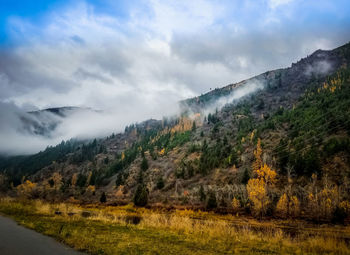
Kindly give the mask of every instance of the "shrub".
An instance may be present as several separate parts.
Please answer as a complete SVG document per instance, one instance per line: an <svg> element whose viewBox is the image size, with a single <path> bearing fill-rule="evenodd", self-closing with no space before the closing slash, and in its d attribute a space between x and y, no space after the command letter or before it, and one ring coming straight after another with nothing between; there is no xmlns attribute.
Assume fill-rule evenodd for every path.
<svg viewBox="0 0 350 255"><path fill-rule="evenodd" d="M156 187L158 188L156 189L162 189L164 186L164 181L162 177L159 177L157 181Z"/></svg>
<svg viewBox="0 0 350 255"><path fill-rule="evenodd" d="M207 208L209 209L213 209L217 207L217 205L216 196L214 191L210 191L207 203Z"/></svg>
<svg viewBox="0 0 350 255"><path fill-rule="evenodd" d="M86 185L87 177L88 176L83 175L85 174L79 173L79 176L78 174L76 185L80 187L84 187Z"/></svg>
<svg viewBox="0 0 350 255"><path fill-rule="evenodd" d="M344 208L342 208L338 206L337 206L335 210L334 211L332 221L332 223L337 224L335 223L344 224L344 222L347 216L347 214Z"/></svg>
<svg viewBox="0 0 350 255"><path fill-rule="evenodd" d="M54 180L52 179L51 178L48 182L51 188L54 186Z"/></svg>

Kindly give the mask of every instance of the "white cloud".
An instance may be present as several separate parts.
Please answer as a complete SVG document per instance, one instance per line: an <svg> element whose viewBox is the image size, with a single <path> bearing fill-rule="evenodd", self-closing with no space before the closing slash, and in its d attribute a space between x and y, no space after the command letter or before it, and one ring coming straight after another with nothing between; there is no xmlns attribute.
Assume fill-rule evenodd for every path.
<svg viewBox="0 0 350 255"><path fill-rule="evenodd" d="M274 9L279 7L283 5L286 5L294 1L295 0L269 0L269 4L270 8Z"/></svg>
<svg viewBox="0 0 350 255"><path fill-rule="evenodd" d="M45 143L52 144L58 139L66 139L77 135L94 136L122 130L130 122L141 121L151 117L156 118L173 113L179 100L198 95L216 87L239 81L268 70L286 66L320 47L333 47L342 42L348 34L322 27L322 36L316 31L301 31L283 28L281 18L275 9L279 6L289 4L290 0L268 1L271 10L265 3L256 5L256 1L244 1L241 6L238 2L197 0L191 1L144 1L142 6L131 6L127 19L97 12L94 7L83 2L60 9L47 14L40 25L17 18L10 19L10 29L16 44L11 48L0 50L0 102L14 103L25 110L40 108L63 106L82 106L105 111L103 116L92 115L86 120L76 116L77 121L71 119L63 124L57 132L55 140L35 143L44 147ZM5 131L0 130L1 135L7 136Z"/></svg>

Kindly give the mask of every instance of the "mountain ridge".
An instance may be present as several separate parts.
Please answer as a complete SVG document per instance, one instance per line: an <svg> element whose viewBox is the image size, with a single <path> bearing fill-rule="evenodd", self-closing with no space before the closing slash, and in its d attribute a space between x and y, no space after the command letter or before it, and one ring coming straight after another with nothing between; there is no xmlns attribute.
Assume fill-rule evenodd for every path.
<svg viewBox="0 0 350 255"><path fill-rule="evenodd" d="M287 72L286 77L281 77L281 79L288 79L292 82L298 83L301 79L305 83L302 76L308 76L311 78L312 75L320 75L323 77L325 77L327 73L331 72L337 69L342 65L342 61L339 57L344 51L348 52L348 48L350 44L349 42L332 50L325 50L319 49L315 51L310 55L306 57L301 59L295 63L292 63L290 67L274 69L274 70L267 71L236 83L229 84L224 86L220 88L216 88L202 95L180 101L182 108L190 107L194 105L198 104L203 108L203 102L207 101L206 97L215 98L219 93L219 96L227 95L227 93L231 93L232 91L253 80L267 80L267 78L274 78L275 74L278 74L282 72ZM297 72L303 75L299 75L295 78L290 78ZM322 64L325 60L330 66L322 66ZM316 65L321 63L321 67Z"/></svg>

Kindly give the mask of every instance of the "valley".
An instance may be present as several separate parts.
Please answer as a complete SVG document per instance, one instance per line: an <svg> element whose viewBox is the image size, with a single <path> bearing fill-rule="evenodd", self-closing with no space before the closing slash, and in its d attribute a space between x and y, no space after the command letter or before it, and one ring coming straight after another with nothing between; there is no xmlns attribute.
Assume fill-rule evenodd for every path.
<svg viewBox="0 0 350 255"><path fill-rule="evenodd" d="M153 119L128 125L122 133L112 133L109 137L83 140L72 139L30 156L2 157L0 161L0 180L2 196L0 204L0 212L13 218L22 225L51 236L79 250L94 254L161 254L165 252L185 254L277 253L290 254L348 254L350 206L350 43L330 51L318 51L287 68L267 72L242 82L213 90L203 95L180 102L181 114L157 120Z"/></svg>

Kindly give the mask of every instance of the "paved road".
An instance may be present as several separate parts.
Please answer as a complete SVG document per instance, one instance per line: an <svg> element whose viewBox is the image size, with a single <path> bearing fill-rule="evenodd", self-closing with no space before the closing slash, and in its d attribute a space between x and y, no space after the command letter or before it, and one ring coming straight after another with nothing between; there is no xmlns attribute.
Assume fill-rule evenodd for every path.
<svg viewBox="0 0 350 255"><path fill-rule="evenodd" d="M8 218L6 218L0 215L0 254L3 255L81 255L84 253L80 253L56 241L52 238L45 236L34 231L30 230L16 224L16 222Z"/></svg>

